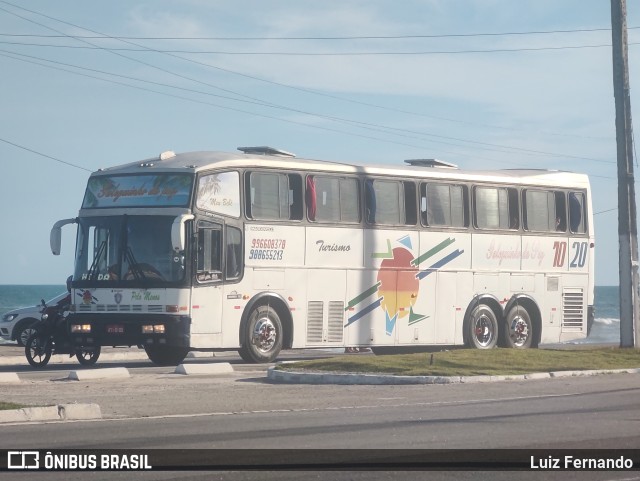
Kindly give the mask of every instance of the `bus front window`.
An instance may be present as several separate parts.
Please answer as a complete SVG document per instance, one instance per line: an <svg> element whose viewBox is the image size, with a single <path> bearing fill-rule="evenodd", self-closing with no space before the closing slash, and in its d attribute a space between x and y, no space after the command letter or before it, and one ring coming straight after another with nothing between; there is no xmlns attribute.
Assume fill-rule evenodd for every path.
<svg viewBox="0 0 640 481"><path fill-rule="evenodd" d="M101 283L147 285L153 285L181 281L184 277L184 266L181 256L177 256L173 251L171 243L171 228L174 218L170 216L107 216L80 219L76 253L76 269L74 278L80 281L97 281Z"/></svg>

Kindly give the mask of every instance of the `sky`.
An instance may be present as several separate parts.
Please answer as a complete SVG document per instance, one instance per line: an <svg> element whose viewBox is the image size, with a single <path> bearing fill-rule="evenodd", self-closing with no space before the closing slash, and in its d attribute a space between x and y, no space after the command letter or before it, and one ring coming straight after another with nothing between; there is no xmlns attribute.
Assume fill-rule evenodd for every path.
<svg viewBox="0 0 640 481"><path fill-rule="evenodd" d="M0 238L0 284L62 284L73 269L74 227L63 228L62 256L51 255L48 235L54 221L77 216L89 173L100 168L150 158L164 151L235 151L238 146L267 145L296 153L299 157L371 164L403 164L403 159L438 158L468 169L540 168L585 172L592 177L596 240L595 285L618 285L617 185L615 125L609 0L345 0L337 1L253 0L115 0L92 2L77 0L0 0L0 86L2 94L0 121L0 211L3 221ZM640 1L627 1L632 114L637 112L640 100L635 89L640 72Z"/></svg>

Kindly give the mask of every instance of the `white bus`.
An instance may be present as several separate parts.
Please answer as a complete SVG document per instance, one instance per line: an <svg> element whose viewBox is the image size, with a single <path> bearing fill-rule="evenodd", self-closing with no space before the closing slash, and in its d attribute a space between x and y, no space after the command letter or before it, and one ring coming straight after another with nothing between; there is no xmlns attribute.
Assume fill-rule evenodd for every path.
<svg viewBox="0 0 640 481"><path fill-rule="evenodd" d="M160 157L96 171L90 177L78 217L57 222L51 232L52 252L60 252L61 226L78 223L69 331L77 345L140 346L154 363L179 364L190 350L236 350L248 362L272 362L282 349L305 348L371 347L376 354L426 346L464 345L482 350L499 346L521 348L587 337L593 315L594 289L594 241L590 186L586 175L558 171L534 170L464 171L439 161L415 160L399 166L357 165L294 158L293 154L266 147L240 148L242 153L202 152L176 154L165 151Z"/></svg>

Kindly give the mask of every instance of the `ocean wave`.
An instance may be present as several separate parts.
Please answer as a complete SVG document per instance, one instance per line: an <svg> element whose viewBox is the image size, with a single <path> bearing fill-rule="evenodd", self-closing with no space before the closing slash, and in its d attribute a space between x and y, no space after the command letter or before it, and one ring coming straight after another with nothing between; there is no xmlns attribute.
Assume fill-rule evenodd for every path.
<svg viewBox="0 0 640 481"><path fill-rule="evenodd" d="M597 323L605 325L619 324L620 323L620 319L614 318L595 318L593 323Z"/></svg>

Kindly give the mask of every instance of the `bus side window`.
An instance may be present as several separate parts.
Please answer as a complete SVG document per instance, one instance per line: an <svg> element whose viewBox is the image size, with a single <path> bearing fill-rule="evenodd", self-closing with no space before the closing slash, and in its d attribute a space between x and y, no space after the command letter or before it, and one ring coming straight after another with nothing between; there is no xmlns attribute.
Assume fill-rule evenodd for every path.
<svg viewBox="0 0 640 481"><path fill-rule="evenodd" d="M512 229L514 230L519 228L519 210L517 198L517 190L512 188L476 186L474 190L475 201L474 203L475 209L474 213L476 226L481 229Z"/></svg>
<svg viewBox="0 0 640 481"><path fill-rule="evenodd" d="M573 233L585 233L586 231L584 201L584 194L579 192L569 192L569 209L570 231Z"/></svg>
<svg viewBox="0 0 640 481"><path fill-rule="evenodd" d="M221 255L222 251L221 232L220 228L203 228L201 227L198 232L197 272L196 275L199 282L220 280L221 276Z"/></svg>
<svg viewBox="0 0 640 481"><path fill-rule="evenodd" d="M246 201L247 217L254 219L275 220L289 218L288 205L288 179L286 175L277 173L265 172L252 172L247 174L246 197Z"/></svg>
<svg viewBox="0 0 640 481"><path fill-rule="evenodd" d="M508 188L507 191L508 195L509 215L509 229L519 229L520 225L520 211L518 199L518 193L517 189L513 188Z"/></svg>
<svg viewBox="0 0 640 481"><path fill-rule="evenodd" d="M373 185L373 180L368 178L365 182L365 200L366 222L369 224L375 224L376 222L377 205L376 204L376 197Z"/></svg>
<svg viewBox="0 0 640 481"><path fill-rule="evenodd" d="M246 178L246 213L249 218L260 220L299 220L303 218L302 185L301 175L296 174L287 174L275 172L249 172Z"/></svg>
<svg viewBox="0 0 640 481"><path fill-rule="evenodd" d="M557 204L558 195L552 191L527 189L523 193L523 200L524 226L526 230L536 232L550 232L557 231L562 221Z"/></svg>
<svg viewBox="0 0 640 481"><path fill-rule="evenodd" d="M555 192L556 226L555 228L557 232L565 232L567 227L566 206L566 200L564 192Z"/></svg>
<svg viewBox="0 0 640 481"><path fill-rule="evenodd" d="M309 221L315 221L316 219L317 208L316 193L316 185L314 176L308 175L306 181L306 195L307 217Z"/></svg>
<svg viewBox="0 0 640 481"><path fill-rule="evenodd" d="M300 220L304 217L302 197L303 186L302 181L302 177L298 174L288 174L289 192L289 213L290 211L289 220Z"/></svg>
<svg viewBox="0 0 640 481"><path fill-rule="evenodd" d="M466 227L468 217L465 206L465 187L458 185L454 185L434 183L423 183L421 186L421 214L422 224L428 226L461 227Z"/></svg>
<svg viewBox="0 0 640 481"><path fill-rule="evenodd" d="M341 223L354 223L359 222L359 205L358 184L356 178L346 178L316 175L307 177L307 216L310 221Z"/></svg>
<svg viewBox="0 0 640 481"><path fill-rule="evenodd" d="M234 228L236 227L227 226L226 231L226 256L225 275L226 279L236 279L241 277L242 272L242 263L243 259L242 254L242 238L240 229Z"/></svg>
<svg viewBox="0 0 640 481"><path fill-rule="evenodd" d="M404 200L405 222L406 225L416 225L418 216L417 211L417 203L416 186L414 182L406 181L403 182L404 192Z"/></svg>
<svg viewBox="0 0 640 481"><path fill-rule="evenodd" d="M367 222L371 224L379 224L392 225L405 224L406 220L404 206L405 202L404 183L396 180L392 180L366 179L366 198Z"/></svg>

